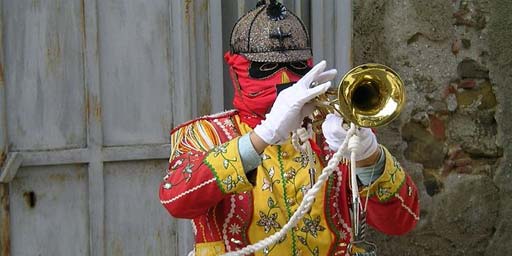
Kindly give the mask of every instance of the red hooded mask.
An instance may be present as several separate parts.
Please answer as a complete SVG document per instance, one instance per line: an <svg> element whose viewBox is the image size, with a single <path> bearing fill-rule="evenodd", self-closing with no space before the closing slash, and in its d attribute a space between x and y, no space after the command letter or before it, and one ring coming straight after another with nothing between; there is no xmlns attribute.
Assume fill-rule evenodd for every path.
<svg viewBox="0 0 512 256"><path fill-rule="evenodd" d="M234 108L238 110L242 122L246 123L253 128L265 119L265 114L269 112L279 92L283 89L296 82L306 73L311 69L312 64L312 60L294 62L292 63L274 63L252 62L240 54L234 54L227 52L224 57L230 69L230 74L234 88L234 97L233 102Z"/></svg>

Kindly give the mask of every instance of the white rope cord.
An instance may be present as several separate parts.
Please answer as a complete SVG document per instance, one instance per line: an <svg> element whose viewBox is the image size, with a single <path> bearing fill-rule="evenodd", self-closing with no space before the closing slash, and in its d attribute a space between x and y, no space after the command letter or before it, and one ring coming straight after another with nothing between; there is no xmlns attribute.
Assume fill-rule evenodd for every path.
<svg viewBox="0 0 512 256"><path fill-rule="evenodd" d="M353 136L357 130L355 126L351 126L344 141L327 165L322 171L321 175L318 177L318 181L308 191L295 213L291 217L289 221L283 226L281 230L266 238L254 244L245 247L237 251L224 254L224 256L230 256L247 255L253 253L279 241L291 228L295 227L298 223L309 210L314 202L316 194L318 193L323 185L328 179L332 172L338 168L338 165L342 158L344 153L347 153L348 147L347 147L349 138Z"/></svg>

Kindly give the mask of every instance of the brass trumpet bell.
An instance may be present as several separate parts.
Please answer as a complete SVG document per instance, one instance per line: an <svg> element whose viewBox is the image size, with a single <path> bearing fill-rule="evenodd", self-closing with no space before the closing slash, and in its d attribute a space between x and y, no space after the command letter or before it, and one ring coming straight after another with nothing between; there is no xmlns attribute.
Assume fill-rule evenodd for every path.
<svg viewBox="0 0 512 256"><path fill-rule="evenodd" d="M368 63L356 67L352 69L344 75L337 88L337 94L332 89L325 94L315 99L317 108L313 116L313 128L318 131L314 124L320 120L324 120L326 115L335 111L339 113L347 122L351 122L360 127L376 127L386 125L397 117L400 113L405 101L405 91L403 81L395 71L385 65L374 63ZM333 95L337 95L337 99L331 100Z"/></svg>

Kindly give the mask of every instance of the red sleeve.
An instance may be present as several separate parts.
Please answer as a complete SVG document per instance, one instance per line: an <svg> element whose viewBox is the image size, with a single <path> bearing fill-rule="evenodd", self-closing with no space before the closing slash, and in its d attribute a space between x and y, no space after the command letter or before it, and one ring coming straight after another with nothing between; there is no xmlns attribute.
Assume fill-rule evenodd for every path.
<svg viewBox="0 0 512 256"><path fill-rule="evenodd" d="M412 230L419 219L419 205L418 194L416 186L410 177L406 174L405 181L397 192L390 198L388 200L382 201L376 196L371 196L368 203L367 216L367 223L381 232L390 235L402 235Z"/></svg>
<svg viewBox="0 0 512 256"><path fill-rule="evenodd" d="M228 194L251 190L252 186L245 174L238 147L239 136L232 134L228 137L223 137L212 123L219 119L208 120L202 119L185 125L171 132L171 143L172 149L169 167L163 181L160 186L159 196L162 204L173 217L191 219L207 213L209 209L215 206Z"/></svg>
<svg viewBox="0 0 512 256"><path fill-rule="evenodd" d="M370 195L366 212L367 222L371 226L383 233L390 235L399 235L404 234L412 230L416 225L419 219L419 201L417 188L414 182L401 166L399 162L394 158L386 148L381 145L386 157L384 170L381 176L373 182L371 186L360 191L361 202L364 206L367 195ZM328 145L324 141L323 146L323 150L332 156L333 152L329 149ZM347 170L346 167L339 167Z"/></svg>
<svg viewBox="0 0 512 256"><path fill-rule="evenodd" d="M161 202L171 215L177 218L184 218L191 219L206 213L210 208L214 206L223 199L224 195L217 185L216 180L209 168L203 162L207 152L190 151L171 159L168 170L163 182L161 183L159 194Z"/></svg>

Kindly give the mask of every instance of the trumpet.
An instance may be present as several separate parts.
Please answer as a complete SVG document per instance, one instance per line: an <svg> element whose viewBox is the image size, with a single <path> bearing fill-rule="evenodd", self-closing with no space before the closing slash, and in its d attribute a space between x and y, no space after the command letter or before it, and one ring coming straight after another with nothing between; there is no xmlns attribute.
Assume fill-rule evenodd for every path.
<svg viewBox="0 0 512 256"><path fill-rule="evenodd" d="M355 67L345 74L336 88L329 89L326 93L315 98L313 102L316 106L312 119L313 130L316 132L321 132L321 124L325 118L329 113L337 113L343 117L344 121L353 123L359 127L374 127L383 126L394 120L400 113L405 101L405 94L404 83L398 74L389 67L382 64L374 63L367 63Z"/></svg>
<svg viewBox="0 0 512 256"><path fill-rule="evenodd" d="M398 74L393 70L385 65L374 63L367 63L354 68L345 74L335 89L331 88L326 93L315 98L313 102L316 106L311 122L313 130L317 133L322 133L321 124L329 113L337 113L343 117L343 127L348 130L347 123L352 123L358 127L374 127L383 126L394 120L400 113L405 101L404 83ZM376 255L376 245L365 240L364 231L362 220L359 218L366 213L361 213L357 181L355 171L356 167L354 153L352 153L350 168L350 173L352 193L352 234L354 240L348 245L348 249L352 255Z"/></svg>

